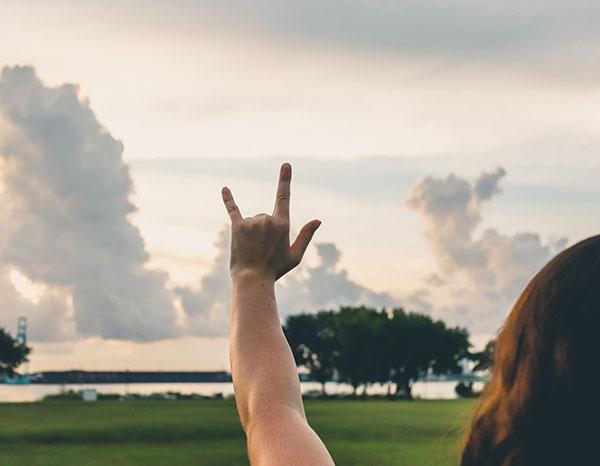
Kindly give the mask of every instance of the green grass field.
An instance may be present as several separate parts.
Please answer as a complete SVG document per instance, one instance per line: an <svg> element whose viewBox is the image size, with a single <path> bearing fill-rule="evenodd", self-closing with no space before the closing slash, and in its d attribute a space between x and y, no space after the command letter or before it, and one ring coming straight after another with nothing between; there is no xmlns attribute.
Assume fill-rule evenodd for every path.
<svg viewBox="0 0 600 466"><path fill-rule="evenodd" d="M0 404L0 466L137 466L240 465L247 464L243 433L238 422L233 401L103 401L95 403L71 402L46 402L26 404ZM310 422L325 441L338 465L369 465L450 466L458 464L458 446L472 403L468 400L396 402L374 401L307 401L306 406Z"/></svg>

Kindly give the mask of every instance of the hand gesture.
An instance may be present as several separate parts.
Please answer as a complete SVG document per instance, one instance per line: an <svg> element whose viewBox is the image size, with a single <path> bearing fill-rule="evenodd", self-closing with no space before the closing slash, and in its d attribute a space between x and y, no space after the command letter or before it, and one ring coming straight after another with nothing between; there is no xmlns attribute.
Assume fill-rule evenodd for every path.
<svg viewBox="0 0 600 466"><path fill-rule="evenodd" d="M230 271L233 278L248 273L270 280L275 281L299 264L315 232L322 222L318 220L312 220L303 226L294 242L290 245L290 221L289 217L290 189L292 170L290 163L284 163L281 167L274 209L272 215L261 213L251 217L243 218L229 188L223 186L222 193L222 198L232 223L231 236L231 248Z"/></svg>

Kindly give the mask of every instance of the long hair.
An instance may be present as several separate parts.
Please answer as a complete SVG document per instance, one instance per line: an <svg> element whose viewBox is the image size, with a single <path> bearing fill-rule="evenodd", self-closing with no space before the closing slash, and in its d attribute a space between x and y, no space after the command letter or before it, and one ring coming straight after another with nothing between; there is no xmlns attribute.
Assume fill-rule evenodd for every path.
<svg viewBox="0 0 600 466"><path fill-rule="evenodd" d="M531 281L518 299L497 338L492 377L475 412L468 432L462 458L461 466L513 466L600 465L600 394L599 378L600 370L600 236L595 236L573 246L554 257Z"/></svg>

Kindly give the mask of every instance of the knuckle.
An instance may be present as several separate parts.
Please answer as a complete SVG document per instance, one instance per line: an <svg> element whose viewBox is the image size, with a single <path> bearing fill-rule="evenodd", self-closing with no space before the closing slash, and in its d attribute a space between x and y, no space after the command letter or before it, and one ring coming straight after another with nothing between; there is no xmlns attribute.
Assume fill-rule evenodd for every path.
<svg viewBox="0 0 600 466"><path fill-rule="evenodd" d="M289 220L288 220L284 218L278 218L273 218L273 222L276 227L284 229L289 227Z"/></svg>

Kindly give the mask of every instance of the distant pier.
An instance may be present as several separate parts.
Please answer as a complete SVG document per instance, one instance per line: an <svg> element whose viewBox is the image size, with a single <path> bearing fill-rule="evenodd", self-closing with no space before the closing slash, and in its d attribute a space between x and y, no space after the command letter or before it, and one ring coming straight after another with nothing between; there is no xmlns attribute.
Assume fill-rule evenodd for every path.
<svg viewBox="0 0 600 466"><path fill-rule="evenodd" d="M162 371L94 371L70 370L68 371L48 371L32 374L28 382L32 384L52 384L56 385L67 384L132 384L155 383L222 383L231 382L231 374L225 371L200 372ZM0 376L0 384L2 379Z"/></svg>

